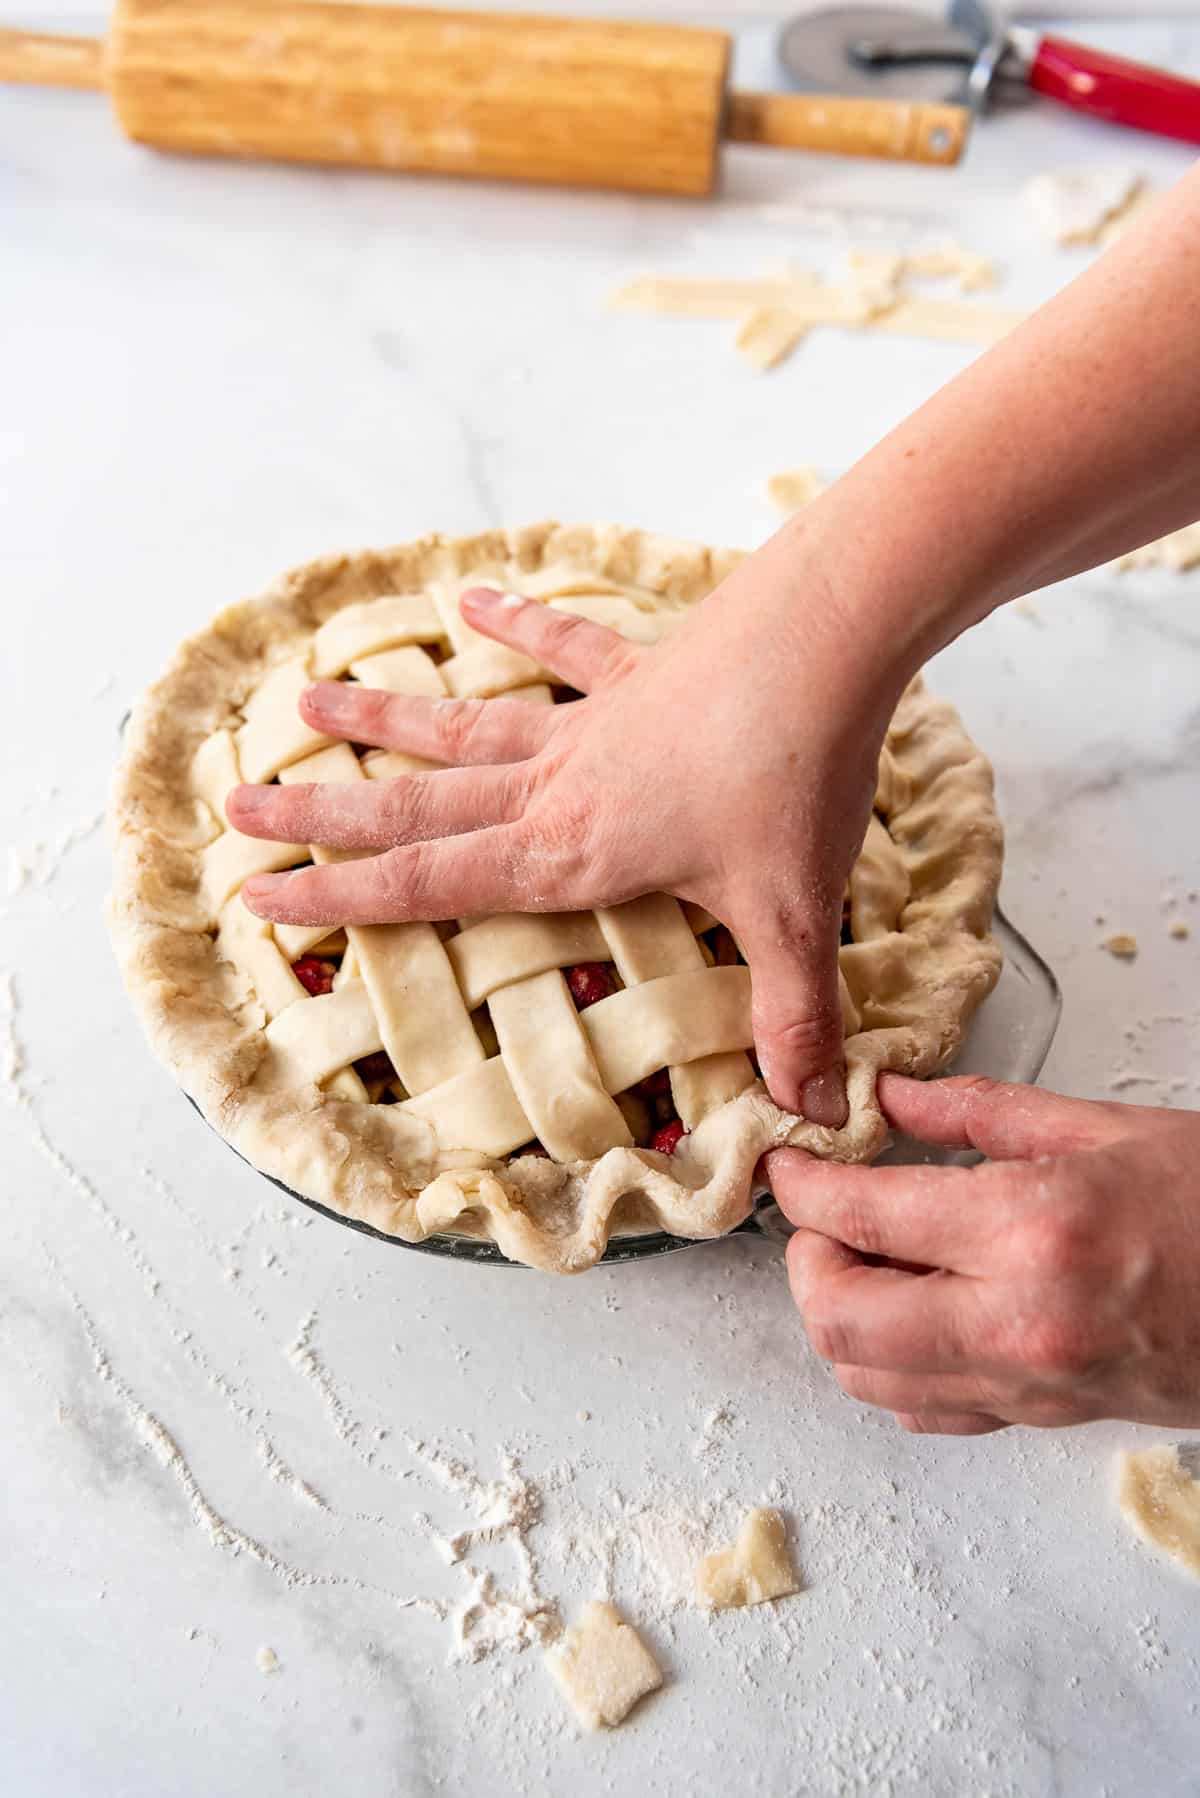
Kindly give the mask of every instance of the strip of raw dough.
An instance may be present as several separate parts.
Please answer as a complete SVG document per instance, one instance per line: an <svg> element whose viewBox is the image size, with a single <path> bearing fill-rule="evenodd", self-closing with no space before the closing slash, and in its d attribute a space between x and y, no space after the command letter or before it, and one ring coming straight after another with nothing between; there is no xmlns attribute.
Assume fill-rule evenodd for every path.
<svg viewBox="0 0 1200 1798"><path fill-rule="evenodd" d="M545 1664L584 1727L590 1731L619 1724L641 1698L661 1687L663 1672L632 1626L625 1622L611 1603L593 1600L584 1606L579 1623L566 1631L562 1641L545 1654Z"/></svg>
<svg viewBox="0 0 1200 1798"><path fill-rule="evenodd" d="M821 278L806 271L788 272L785 276L732 279L699 277L638 277L617 290L607 302L611 310L684 317L737 319L757 307L804 308L812 302L824 300L830 290Z"/></svg>
<svg viewBox="0 0 1200 1798"><path fill-rule="evenodd" d="M835 285L798 269L783 277L732 280L707 278L642 278L625 285L609 302L615 309L678 317L739 318L743 321L735 342L740 353L759 371L778 365L813 327L831 324L944 341L990 345L1006 334L1026 316L1021 310L977 305L969 301L900 293L898 283L909 267L909 258L858 251L846 285ZM950 250L921 252L911 259L914 272L939 268L949 260Z"/></svg>
<svg viewBox="0 0 1200 1798"><path fill-rule="evenodd" d="M965 301L920 295L902 296L892 309L871 319L869 328L890 333L941 341L989 346L998 341L1025 320L1026 312L1020 309L978 305Z"/></svg>
<svg viewBox="0 0 1200 1798"><path fill-rule="evenodd" d="M748 1511L733 1543L702 1558L695 1572L698 1601L709 1608L722 1609L755 1605L797 1592L800 1588L790 1554L784 1521L776 1510L761 1508Z"/></svg>
<svg viewBox="0 0 1200 1798"><path fill-rule="evenodd" d="M814 320L802 313L790 308L766 306L757 308L748 315L740 327L735 340L737 351L757 370L765 372L787 358L808 333Z"/></svg>
<svg viewBox="0 0 1200 1798"><path fill-rule="evenodd" d="M1173 1444L1163 1444L1140 1452L1123 1454L1120 1461L1118 1495L1121 1509L1131 1528L1145 1540L1166 1552L1196 1577L1200 1579L1200 1484L1185 1471Z"/></svg>

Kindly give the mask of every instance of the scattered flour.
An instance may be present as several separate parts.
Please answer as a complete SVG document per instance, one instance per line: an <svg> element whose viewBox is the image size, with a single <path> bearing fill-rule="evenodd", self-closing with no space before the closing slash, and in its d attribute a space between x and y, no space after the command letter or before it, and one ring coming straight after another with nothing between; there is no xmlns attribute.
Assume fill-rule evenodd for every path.
<svg viewBox="0 0 1200 1798"><path fill-rule="evenodd" d="M8 891L11 896L30 886L45 887L54 880L64 859L74 848L94 835L103 824L104 812L100 811L49 840L38 840L22 848L10 846L8 854Z"/></svg>
<svg viewBox="0 0 1200 1798"><path fill-rule="evenodd" d="M1132 1627L1136 1643L1137 1665L1140 1672L1151 1674L1161 1671L1170 1653L1160 1631L1157 1617L1148 1613L1142 1618L1132 1623Z"/></svg>
<svg viewBox="0 0 1200 1798"><path fill-rule="evenodd" d="M663 1704L684 1705L702 1680L734 1695L766 1692L813 1794L906 1798L925 1784L933 1755L960 1768L959 1790L1009 1795L1027 1787L1004 1722L976 1702L956 1626L961 1593L984 1581L997 1605L1035 1583L1037 1530L1020 1534L1029 1519L975 1520L965 1538L946 1513L886 1478L865 1501L805 1503L807 1443L798 1437L785 1460L789 1481L749 1475L733 1446L739 1420L730 1399L718 1397L683 1436L657 1421L633 1490L615 1490L602 1451L544 1465L522 1437L485 1474L472 1445L450 1449L388 1412L373 1414L338 1376L336 1346L322 1340L317 1313L305 1314L284 1355L349 1457L395 1487L384 1518L335 1508L333 1475L326 1503L263 1446L270 1414L256 1388L219 1368L195 1336L200 1320L185 1313L113 1205L46 1135L26 1087L16 989L0 980L4 1008L0 1063L9 1096L36 1152L111 1240L139 1281L145 1316L161 1319L200 1388L218 1393L254 1448L256 1465L302 1504L313 1549L299 1556L242 1527L213 1503L186 1452L189 1429L147 1404L121 1371L91 1311L53 1265L91 1355L92 1369L136 1441L176 1489L193 1527L220 1553L264 1567L289 1593L325 1587L428 1615L450 1631L450 1660L461 1668L463 1729L496 1766L496 1790L558 1790L574 1733L529 1647L553 1643L581 1599L610 1596L674 1672L677 1692ZM806 1593L756 1611L705 1616L694 1607L695 1564L729 1535L750 1502L785 1510L806 1578ZM368 1526L369 1567L386 1565L396 1538L426 1537L443 1575L462 1583L450 1597L404 1595L325 1564L350 1524ZM196 1246L195 1262L211 1281L224 1276L240 1244L273 1213L250 1220L231 1248L218 1244L199 1215L148 1169L147 1189L159 1192ZM1155 1618L1134 1633L1140 1666L1157 1672L1168 1652ZM734 1333L736 1279L723 1277L718 1321ZM453 1509L454 1518L411 1522L418 1487L431 1510ZM846 1646L879 1620L883 1593L887 1620L857 1655ZM929 1550L937 1538L962 1546L947 1569ZM251 1322L278 1350L279 1334L258 1311L241 1310ZM768 1790L750 1764L744 1789ZM247 1256L248 1282L260 1258Z"/></svg>
<svg viewBox="0 0 1200 1798"><path fill-rule="evenodd" d="M325 1503L310 1483L295 1473L277 1449L257 1415L245 1381L223 1375L197 1339L192 1324L167 1295L161 1277L141 1249L133 1230L123 1221L93 1181L83 1174L46 1135L24 1080L24 1057L17 1033L19 1006L14 977L7 973L0 986L4 1002L5 1029L3 1063L4 1091L25 1123L29 1142L63 1182L89 1207L140 1278L145 1291L165 1317L171 1334L187 1360L200 1371L210 1388L221 1396L238 1422L253 1434L257 1454L273 1481L287 1489L292 1497L307 1505L323 1508Z"/></svg>

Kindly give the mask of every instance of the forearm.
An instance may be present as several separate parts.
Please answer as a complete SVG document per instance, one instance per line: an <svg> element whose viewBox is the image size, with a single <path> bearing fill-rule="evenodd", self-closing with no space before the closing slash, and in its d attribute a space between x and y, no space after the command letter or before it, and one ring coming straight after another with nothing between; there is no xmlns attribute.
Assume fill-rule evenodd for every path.
<svg viewBox="0 0 1200 1798"><path fill-rule="evenodd" d="M1083 570L1200 516L1200 164L1097 264L899 426L775 541L811 558L814 546L831 573L834 599L845 627L883 633L912 667L1005 600Z"/></svg>

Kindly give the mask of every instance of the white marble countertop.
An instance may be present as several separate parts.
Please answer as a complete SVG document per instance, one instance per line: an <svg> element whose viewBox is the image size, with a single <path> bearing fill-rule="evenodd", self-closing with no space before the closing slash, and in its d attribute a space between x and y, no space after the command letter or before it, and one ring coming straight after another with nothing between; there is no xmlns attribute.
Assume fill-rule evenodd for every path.
<svg viewBox="0 0 1200 1798"><path fill-rule="evenodd" d="M0 518L6 778L0 798L14 871L0 932L14 1006L0 1123L7 1242L0 1295L0 1393L7 1446L0 1540L0 1786L15 1798L209 1798L209 1794L660 1793L1166 1794L1197 1789L1200 1591L1132 1541L1111 1503L1112 1453L1153 1433L1119 1426L968 1441L914 1440L842 1397L803 1341L772 1244L744 1239L570 1281L448 1264L313 1219L236 1162L151 1063L118 986L99 916L107 869L96 820L123 710L182 635L289 564L326 550L536 518L605 516L750 545L772 528L765 477L803 461L835 473L966 359L955 347L821 333L772 377L753 377L731 353L729 328L609 315L608 290L638 271L737 273L789 255L828 264L857 232L881 243L953 232L1003 264L1006 300L1037 301L1084 260L1038 246L1016 196L1036 168L1126 159L1162 184L1187 164L1181 147L1113 135L1044 108L985 122L957 174L732 153L721 201L699 205L169 161L126 146L88 95L0 91ZM999 615L944 655L934 675L995 759L1010 836L1006 903L1062 978L1067 1009L1046 1079L1077 1093L1198 1103L1200 576L1100 572ZM532 1651L504 1644L514 1609L464 1610L473 1582L432 1541L513 1509L486 1489L512 1452L545 1508L528 1534L541 1595L571 1611L601 1575L590 1545L615 1536L613 1591L662 1656L669 1684L618 1733L580 1738ZM777 1608L712 1621L663 1597L675 1562L766 1495L790 1513L807 1591ZM1103 33L1105 39L1200 72L1200 23ZM466 1555L520 1605L518 1554L506 1540ZM1142 954L1124 966L1097 948L1117 928L1137 934ZM745 67L760 66L766 38L751 25ZM1194 923L1190 942L1168 939L1170 917Z"/></svg>

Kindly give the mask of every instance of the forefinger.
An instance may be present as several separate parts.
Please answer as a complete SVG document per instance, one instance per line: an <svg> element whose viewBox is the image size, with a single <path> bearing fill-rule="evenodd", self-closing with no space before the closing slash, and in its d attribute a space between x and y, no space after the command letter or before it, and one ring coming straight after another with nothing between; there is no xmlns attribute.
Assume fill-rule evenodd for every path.
<svg viewBox="0 0 1200 1798"><path fill-rule="evenodd" d="M465 617L480 632L524 653L580 692L587 693L636 661L638 652L632 643L608 627L537 601L528 601L513 593L502 594L490 588L474 588L463 594L460 604Z"/></svg>
<svg viewBox="0 0 1200 1798"><path fill-rule="evenodd" d="M406 844L377 857L303 868L292 873L254 876L241 889L243 899L253 913L280 923L341 925L434 920L537 907L528 881L525 844L516 825L499 825L462 835Z"/></svg>
<svg viewBox="0 0 1200 1798"><path fill-rule="evenodd" d="M979 1275L994 1267L997 1248L1015 1221L1016 1189L1022 1177L1018 1166L991 1163L977 1168L918 1166L872 1168L823 1162L797 1149L780 1149L766 1156L766 1169L777 1204L791 1223L845 1243L859 1253Z"/></svg>

